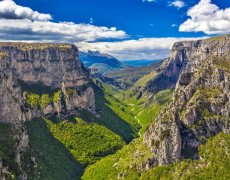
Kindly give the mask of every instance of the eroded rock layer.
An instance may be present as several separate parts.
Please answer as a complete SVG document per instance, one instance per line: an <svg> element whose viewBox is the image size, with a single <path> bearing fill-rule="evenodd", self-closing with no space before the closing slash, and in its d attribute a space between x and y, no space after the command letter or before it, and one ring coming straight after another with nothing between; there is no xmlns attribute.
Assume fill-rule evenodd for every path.
<svg viewBox="0 0 230 180"><path fill-rule="evenodd" d="M223 36L204 40L189 42L179 42L174 45L166 66L162 73L164 77L177 79L173 99L148 129L144 136L144 142L146 142L153 154L153 158L152 165L162 165L172 163L184 158L199 158L197 152L198 146L203 143L209 138L222 131L229 134L230 128L230 44L230 36Z"/></svg>
<svg viewBox="0 0 230 180"><path fill-rule="evenodd" d="M0 100L0 122L10 122L20 120L24 120L43 115L58 113L66 113L80 109L86 109L92 111L94 110L94 95L93 90L89 84L89 80L86 73L83 69L79 59L79 52L76 46L65 44L47 44L13 43L0 43L0 51L1 55L0 66L1 80L0 85L1 89L0 94L2 98ZM34 107L25 108L30 105L27 102L27 98L24 93L27 92L35 94L49 94L51 98L52 95L60 90L58 97L55 101L50 100L39 108L39 104L34 104Z"/></svg>

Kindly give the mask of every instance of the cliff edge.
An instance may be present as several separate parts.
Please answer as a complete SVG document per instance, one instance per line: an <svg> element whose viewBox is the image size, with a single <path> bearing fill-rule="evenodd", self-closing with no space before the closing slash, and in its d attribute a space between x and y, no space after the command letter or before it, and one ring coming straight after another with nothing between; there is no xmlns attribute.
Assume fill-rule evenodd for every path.
<svg viewBox="0 0 230 180"><path fill-rule="evenodd" d="M83 108L93 112L95 107L94 93L89 81L86 71L83 68L79 58L79 51L74 45L62 44L44 44L22 43L0 43L0 66L1 80L0 85L1 89L0 94L2 98L0 100L0 122L4 122L23 121L28 120L34 117L38 117L44 115L52 115L56 114L65 115Z"/></svg>
<svg viewBox="0 0 230 180"><path fill-rule="evenodd" d="M151 166L158 165L163 165L176 162L177 160L189 158L194 159L199 159L197 152L199 145L203 144L211 137L220 132L230 133L230 53L229 49L230 45L230 36L228 36L216 37L204 40L185 42L179 42L174 44L169 58L165 63L165 67L162 73L162 77L173 79L175 83L175 92L172 100L148 129L144 135L144 141L151 150L153 154L153 158L151 162Z"/></svg>
<svg viewBox="0 0 230 180"><path fill-rule="evenodd" d="M79 59L79 53L78 48L73 45L65 44L26 43L2 43L0 45L0 119L1 128L6 132L2 138L1 142L7 139L12 143L10 153L0 151L0 179L16 178L10 171L10 167L9 163L13 166L18 178L21 179L28 179L28 171L34 166L26 167L31 162L36 165L36 159L31 154L29 144L30 137L27 132L27 128L24 122L26 122L38 117L52 117L65 118L72 115L78 115L79 111L84 109L93 112L95 111L95 99L94 92L89 80L87 72L82 65ZM2 144L4 150L9 146L9 142L7 145ZM26 160L25 157L31 158Z"/></svg>

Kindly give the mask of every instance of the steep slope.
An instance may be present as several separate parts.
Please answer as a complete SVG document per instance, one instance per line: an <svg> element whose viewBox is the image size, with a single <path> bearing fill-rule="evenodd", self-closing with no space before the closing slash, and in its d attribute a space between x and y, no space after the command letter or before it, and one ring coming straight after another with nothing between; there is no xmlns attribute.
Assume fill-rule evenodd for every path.
<svg viewBox="0 0 230 180"><path fill-rule="evenodd" d="M94 96L93 89L90 87L87 75L83 70L78 56L78 50L75 46L62 44L58 45L46 44L35 44L13 43L0 43L0 51L2 55L1 60L1 66L2 80L1 84L2 88L1 91L2 95L1 104L0 108L2 112L0 116L1 121L24 120L39 116L57 113L62 114L76 110L76 108L81 108L93 111L94 109ZM45 94L54 95L55 92L60 92L56 100L51 100L46 103L39 106L35 100L31 102L29 100L27 94L32 95L30 93L41 95ZM19 109L24 104L23 99L29 107L28 109ZM7 115L12 116L16 117L7 117ZM11 99L15 99L14 103ZM12 107L17 108L17 110L12 108ZM14 113L10 113L11 110Z"/></svg>
<svg viewBox="0 0 230 180"><path fill-rule="evenodd" d="M98 72L103 74L103 73L115 70L121 69L125 67L125 64L122 63L118 60L110 55L102 53L98 51L88 51L84 52L80 52L80 58L83 63L85 66L90 68L91 69L97 69Z"/></svg>
<svg viewBox="0 0 230 180"><path fill-rule="evenodd" d="M8 130L6 135L9 136L9 144L0 147L0 170L1 178L15 176L21 179L27 179L29 174L28 171L33 169L33 165L29 166L25 164L31 164L31 159L36 165L36 159L32 157L33 153L30 150L30 138L27 132L30 131L25 124L25 123L39 116L66 118L70 115L77 115L81 109L84 109L93 112L95 111L95 100L94 93L89 81L87 74L84 70L79 60L79 54L78 50L75 46L66 44L44 44L22 43L0 43L0 93L1 97L0 102L0 120L1 126L7 126ZM63 152L69 160L75 163L70 156ZM10 155L8 155L7 149L13 149ZM4 135L1 135L3 141L8 138ZM63 149L59 151L65 151Z"/></svg>
<svg viewBox="0 0 230 180"><path fill-rule="evenodd" d="M200 158L197 160L192 160L188 159L181 161L174 164L163 166L158 166L142 173L140 179L143 180L149 179L150 176L152 180L163 179L192 179L196 180L211 179L228 179L230 178L229 174L230 166L229 167L230 161L229 155L230 143L230 134L220 133L211 138L204 144L199 147L199 154Z"/></svg>
<svg viewBox="0 0 230 180"><path fill-rule="evenodd" d="M229 48L230 42L230 36L226 36L199 41L189 42L179 42L174 45L169 60L169 62L164 72L164 76L171 78L176 81L179 76L176 86L176 89L173 97L173 101L162 111L156 120L148 129L144 136L144 141L149 147L153 154L153 158L151 162L148 166L169 164L185 158L190 158L195 159L199 158L198 151L199 146L213 136L220 132L229 133L229 124L230 86L229 64L230 60Z"/></svg>
<svg viewBox="0 0 230 180"><path fill-rule="evenodd" d="M150 118L147 116L152 116L152 122L145 133L143 137L136 139L113 155L107 157L88 167L82 177L84 179L179 179L229 179L229 166L230 162L229 153L230 149L229 122L229 106L230 102L229 98L230 82L230 56L229 52L230 36L226 36L211 38L206 40L189 42L179 42L174 45L170 56L162 65L149 85L155 89L145 89L145 95L140 97L137 101L132 97L130 100L131 111L137 112L141 112L137 117L139 122ZM158 90L168 87L175 88L172 99L168 99L169 103L163 108L156 110L154 114L148 111L149 103L144 109L138 108L142 106L142 100L144 103L158 99L157 94L166 92ZM164 83L160 88L156 89L157 85L155 83L159 84ZM161 97L162 99L158 102L165 102L165 97ZM145 112L143 116L141 111ZM168 79L165 82L164 78Z"/></svg>
<svg viewBox="0 0 230 180"><path fill-rule="evenodd" d="M101 159L94 164L87 167L82 177L84 180L90 179L94 180L105 179L132 179L130 180L138 179L141 175L149 161L151 161L152 155L151 151L143 141L142 136L146 129L158 115L161 110L166 106L168 101L169 101L173 91L169 89L166 89L155 94L144 96L138 99L134 96L127 96L127 91L121 90L119 94L115 92L111 89L109 89L109 93L115 95L117 102L122 101L122 105L116 105L115 112L120 109L123 113L127 115L131 115L130 120L134 122L132 124L136 123L139 124L138 133L139 137L138 137L128 144L123 147L118 151L114 154Z"/></svg>
<svg viewBox="0 0 230 180"><path fill-rule="evenodd" d="M146 166L148 161L152 159L152 154L150 150L147 146L142 139L143 134L147 127L159 113L161 109L163 109L169 100L171 95L171 90L165 90L158 93L151 100L145 99L147 98L142 98L138 100L131 100L127 102L123 100L127 105L126 107L122 107L127 114L129 113L133 114L133 121L140 124L142 127L139 131L139 137L135 139L131 142L123 147L118 151L114 154L103 158L99 161L94 164L87 167L82 177L85 180L90 179L94 180L105 179L129 179L131 180L138 179Z"/></svg>

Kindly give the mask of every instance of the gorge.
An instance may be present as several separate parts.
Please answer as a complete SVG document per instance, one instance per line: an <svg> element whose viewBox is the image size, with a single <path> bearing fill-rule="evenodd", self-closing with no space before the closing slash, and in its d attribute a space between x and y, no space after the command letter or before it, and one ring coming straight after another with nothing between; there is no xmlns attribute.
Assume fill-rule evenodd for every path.
<svg viewBox="0 0 230 180"><path fill-rule="evenodd" d="M229 140L229 116L230 94L229 57L230 35L195 41L184 41L175 43L170 54L163 62L151 67L151 72L138 79L131 87L123 89L115 83L106 82L106 78L91 77L88 70L80 62L78 49L75 45L63 44L33 43L0 43L0 111L0 128L1 132L0 145L0 179L45 179L124 179L157 179L166 178L167 174L171 174L168 179L174 176L178 179L184 179L193 177L204 178L214 178L213 170L227 179L229 167L228 168L229 158L218 160L223 156L229 156L230 145ZM218 149L213 149L212 143L220 144ZM221 154L211 157L208 155L217 151Z"/></svg>

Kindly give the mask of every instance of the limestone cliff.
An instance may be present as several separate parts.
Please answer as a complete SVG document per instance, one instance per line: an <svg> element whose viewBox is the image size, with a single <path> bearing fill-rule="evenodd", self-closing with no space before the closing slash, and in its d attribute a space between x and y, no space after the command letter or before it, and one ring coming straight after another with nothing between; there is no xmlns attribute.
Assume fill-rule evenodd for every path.
<svg viewBox="0 0 230 180"><path fill-rule="evenodd" d="M172 78L176 81L175 88L175 92L173 96L173 99L148 129L144 136L144 142L146 142L153 154L153 160L151 165L160 165L172 163L184 158L198 158L197 151L198 146L203 143L209 138L222 131L229 134L230 128L230 53L229 49L230 45L230 35L221 37L217 37L205 40L186 42L179 42L174 45L169 59L166 62L165 68L163 69L162 76L168 78Z"/></svg>
<svg viewBox="0 0 230 180"><path fill-rule="evenodd" d="M79 51L74 45L62 44L49 44L27 43L0 43L0 112L0 123L9 124L15 129L11 132L16 142L15 147L15 157L12 157L17 165L19 179L27 179L27 175L21 164L22 164L22 155L27 151L29 139L23 122L31 120L36 117L47 116L58 116L62 118L72 115L76 115L81 109L85 109L94 113L95 105L95 100L94 93L92 88L86 71L79 60ZM10 176L10 174L7 170L7 165L4 161L0 151L0 179Z"/></svg>
<svg viewBox="0 0 230 180"><path fill-rule="evenodd" d="M94 111L94 94L89 82L86 72L83 69L79 59L79 52L76 46L64 44L37 44L15 43L0 43L1 60L0 64L1 76L1 84L0 82L1 89L0 93L2 98L0 101L0 109L2 113L0 115L0 122L9 122L20 120L26 120L38 116L49 114L70 112L80 108ZM23 92L37 91L32 93L38 94L54 92L60 90L59 94L60 98L54 102L50 102L41 108L33 107L29 109L25 110L25 95L23 98ZM69 98L68 89L73 89L77 90L72 92Z"/></svg>

